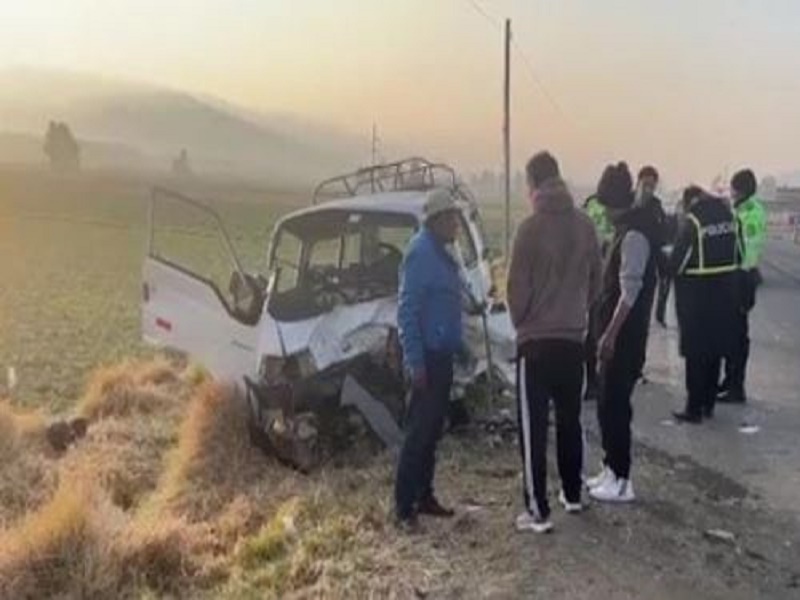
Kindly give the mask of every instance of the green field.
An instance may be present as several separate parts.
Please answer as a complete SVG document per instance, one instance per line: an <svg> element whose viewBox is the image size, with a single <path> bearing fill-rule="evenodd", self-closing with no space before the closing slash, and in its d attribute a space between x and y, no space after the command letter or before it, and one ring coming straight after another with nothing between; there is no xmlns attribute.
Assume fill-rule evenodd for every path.
<svg viewBox="0 0 800 600"><path fill-rule="evenodd" d="M0 169L0 369L0 382L5 383L7 367L14 367L19 382L13 396L19 404L41 406L57 411L69 407L82 392L86 376L94 367L149 352L140 342L139 325L140 272L146 245L150 181L145 177L108 173L57 176L41 170ZM277 217L306 204L309 192L268 190L239 183L198 181L190 184L165 183L188 194L209 200L219 210L247 269L263 273L269 236ZM168 202L160 213L158 222L168 227L157 229L156 244L188 265L207 270L222 285L230 270L209 222ZM499 244L503 211L494 206L484 212L495 243Z"/></svg>
<svg viewBox="0 0 800 600"><path fill-rule="evenodd" d="M59 410L68 407L81 393L86 375L96 366L147 352L139 340L139 320L140 276L147 235L147 215L150 185L147 179L111 174L58 177L42 171L8 169L0 171L0 373L0 382L5 383L8 366L16 369L18 385L13 394L16 402ZM304 202L302 193L268 191L241 185L217 183L176 186L201 197L225 199L215 203L228 225L248 269L263 268L269 234L276 217ZM194 237L194 247L200 238L203 247L195 256L202 261L202 250L220 257L214 237ZM169 241L180 242L179 235Z"/></svg>

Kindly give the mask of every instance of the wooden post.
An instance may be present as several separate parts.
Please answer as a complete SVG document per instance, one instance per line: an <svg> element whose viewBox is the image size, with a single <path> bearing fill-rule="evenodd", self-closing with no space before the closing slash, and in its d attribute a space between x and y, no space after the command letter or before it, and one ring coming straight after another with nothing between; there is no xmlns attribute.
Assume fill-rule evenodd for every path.
<svg viewBox="0 0 800 600"><path fill-rule="evenodd" d="M370 172L371 184L371 189L372 193L375 193L375 167L377 163L378 145L378 141L377 126L374 121L372 127L371 152L371 166L372 168Z"/></svg>
<svg viewBox="0 0 800 600"><path fill-rule="evenodd" d="M511 74L510 67L511 32L511 20L506 18L505 25L505 45L504 52L505 64L504 87L504 118L503 133L504 155L504 178L505 212L505 259L507 263L510 261L511 229L510 200L510 187L511 183L510 162L510 81Z"/></svg>

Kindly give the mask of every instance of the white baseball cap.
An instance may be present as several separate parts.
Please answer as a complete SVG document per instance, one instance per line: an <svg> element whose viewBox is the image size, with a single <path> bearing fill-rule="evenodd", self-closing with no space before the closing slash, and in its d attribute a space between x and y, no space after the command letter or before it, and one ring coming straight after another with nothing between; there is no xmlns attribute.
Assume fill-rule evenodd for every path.
<svg viewBox="0 0 800 600"><path fill-rule="evenodd" d="M447 212L458 210L458 206L455 198L450 191L442 188L437 188L428 193L423 210L425 222L438 215Z"/></svg>

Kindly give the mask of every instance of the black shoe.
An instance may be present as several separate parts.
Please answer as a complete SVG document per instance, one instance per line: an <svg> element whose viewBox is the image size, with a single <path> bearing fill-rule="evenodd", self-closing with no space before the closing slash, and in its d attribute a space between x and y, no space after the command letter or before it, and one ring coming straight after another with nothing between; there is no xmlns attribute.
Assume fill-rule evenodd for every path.
<svg viewBox="0 0 800 600"><path fill-rule="evenodd" d="M702 415L704 419L713 419L714 415L714 407L705 407L702 412Z"/></svg>
<svg viewBox="0 0 800 600"><path fill-rule="evenodd" d="M421 532L419 522L416 514L406 517L396 516L394 523L395 527L399 532L411 535L417 534Z"/></svg>
<svg viewBox="0 0 800 600"><path fill-rule="evenodd" d="M717 402L721 403L730 404L746 404L746 397L744 393L740 392L736 392L729 390L723 390L718 394L717 398Z"/></svg>
<svg viewBox="0 0 800 600"><path fill-rule="evenodd" d="M417 513L442 518L449 518L455 516L455 511L442 506L435 497L432 496L420 502L417 508Z"/></svg>
<svg viewBox="0 0 800 600"><path fill-rule="evenodd" d="M701 415L693 414L686 411L681 412L673 412L673 416L676 421L680 423L697 424L701 424L703 419Z"/></svg>

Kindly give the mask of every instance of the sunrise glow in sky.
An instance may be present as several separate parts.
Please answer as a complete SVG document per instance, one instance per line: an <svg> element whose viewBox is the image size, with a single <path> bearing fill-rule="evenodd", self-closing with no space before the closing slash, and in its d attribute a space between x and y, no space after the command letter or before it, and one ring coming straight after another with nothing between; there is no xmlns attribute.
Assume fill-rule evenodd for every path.
<svg viewBox="0 0 800 600"><path fill-rule="evenodd" d="M518 52L514 56L513 132L515 162L520 163L533 149L552 147L573 176L592 180L608 160L626 158L632 163L655 162L675 184L692 178L705 182L725 168L750 163L759 169L777 172L800 168L800 1L785 0L476 0L490 17L485 19L468 0L0 0L0 68L23 65L73 69L209 94L258 110L294 112L367 136L373 120L379 124L387 154L393 145L448 159L467 168L500 164L501 32L494 18L512 17L516 43L529 58L547 93L537 86Z"/></svg>

